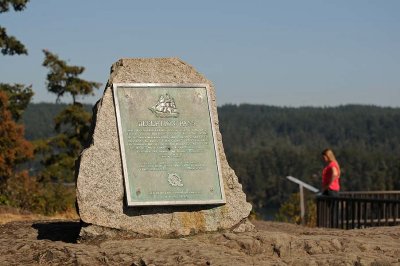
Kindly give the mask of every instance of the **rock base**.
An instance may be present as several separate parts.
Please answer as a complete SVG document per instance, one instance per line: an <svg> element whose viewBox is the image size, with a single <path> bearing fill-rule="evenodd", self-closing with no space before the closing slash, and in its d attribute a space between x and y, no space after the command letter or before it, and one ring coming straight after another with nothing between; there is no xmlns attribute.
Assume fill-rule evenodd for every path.
<svg viewBox="0 0 400 266"><path fill-rule="evenodd" d="M227 162L219 129L215 91L212 84L192 67L176 58L165 58L161 59L121 59L112 66L110 78L102 98L96 105L94 109L93 132L91 145L83 151L77 165L77 199L80 216L83 222L93 225L83 229L81 236L108 234L107 232L98 228L106 227L135 233L139 235L163 237L168 236L182 236L205 232L232 230L245 231L251 227L248 222L244 223L249 215L251 206L248 202L236 175ZM126 206L125 201L123 176L114 102L111 88L113 83L141 83L206 84L210 86L211 113L214 123L217 141L216 146L219 156L226 201L225 205L169 206L160 206L135 208Z"/></svg>
<svg viewBox="0 0 400 266"><path fill-rule="evenodd" d="M134 239L141 239L145 238L152 237L151 235L146 235L137 233L133 231L117 229L95 225L90 224L86 224L81 228L78 240L78 243L94 243L111 240ZM255 227L247 218L243 222L231 229L222 231L224 233L234 233L255 232ZM171 234L169 235L164 235L163 238L177 238L184 236L180 234ZM199 232L192 231L192 236Z"/></svg>

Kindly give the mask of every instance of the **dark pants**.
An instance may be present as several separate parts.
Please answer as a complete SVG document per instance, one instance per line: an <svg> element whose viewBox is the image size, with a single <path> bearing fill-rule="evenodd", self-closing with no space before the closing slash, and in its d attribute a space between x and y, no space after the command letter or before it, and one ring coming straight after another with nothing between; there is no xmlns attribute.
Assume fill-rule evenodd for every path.
<svg viewBox="0 0 400 266"><path fill-rule="evenodd" d="M321 194L325 196L337 197L338 195L338 191L336 191L328 189L329 190L326 190Z"/></svg>

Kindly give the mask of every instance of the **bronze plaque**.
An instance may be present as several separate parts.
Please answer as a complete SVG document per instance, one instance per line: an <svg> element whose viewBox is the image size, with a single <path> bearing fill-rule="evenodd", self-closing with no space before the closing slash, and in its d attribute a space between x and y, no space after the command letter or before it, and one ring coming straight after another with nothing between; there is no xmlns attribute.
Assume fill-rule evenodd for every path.
<svg viewBox="0 0 400 266"><path fill-rule="evenodd" d="M119 138L123 169L127 202L128 206L173 205L216 204L224 204L225 200L213 119L212 118L208 84L113 84L113 91L117 117Z"/></svg>

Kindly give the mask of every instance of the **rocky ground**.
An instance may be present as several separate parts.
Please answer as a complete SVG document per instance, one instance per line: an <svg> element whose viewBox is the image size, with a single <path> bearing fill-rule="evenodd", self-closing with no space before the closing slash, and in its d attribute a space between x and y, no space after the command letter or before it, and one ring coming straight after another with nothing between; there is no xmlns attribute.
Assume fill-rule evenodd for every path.
<svg viewBox="0 0 400 266"><path fill-rule="evenodd" d="M281 223L254 221L256 228L255 232L238 233L220 232L173 239L149 238L133 238L128 235L121 234L117 237L102 238L94 239L81 243L77 243L80 227L79 220L49 220L47 221L26 221L10 222L0 226L0 265L152 265L400 265L400 227L386 227L352 230L332 230L311 228Z"/></svg>

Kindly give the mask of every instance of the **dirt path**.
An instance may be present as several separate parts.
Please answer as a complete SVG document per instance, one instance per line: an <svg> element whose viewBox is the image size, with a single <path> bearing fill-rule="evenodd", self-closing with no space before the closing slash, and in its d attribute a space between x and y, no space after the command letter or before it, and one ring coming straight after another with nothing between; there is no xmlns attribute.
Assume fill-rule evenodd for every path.
<svg viewBox="0 0 400 266"><path fill-rule="evenodd" d="M146 238L140 239L133 239L126 236L120 236L116 239L99 239L84 243L76 243L80 228L80 223L75 220L37 221L11 222L0 226L0 265L151 265L400 265L400 227L385 227L343 231L308 228L289 224L268 222L255 222L257 231L237 234L220 232L174 239Z"/></svg>

